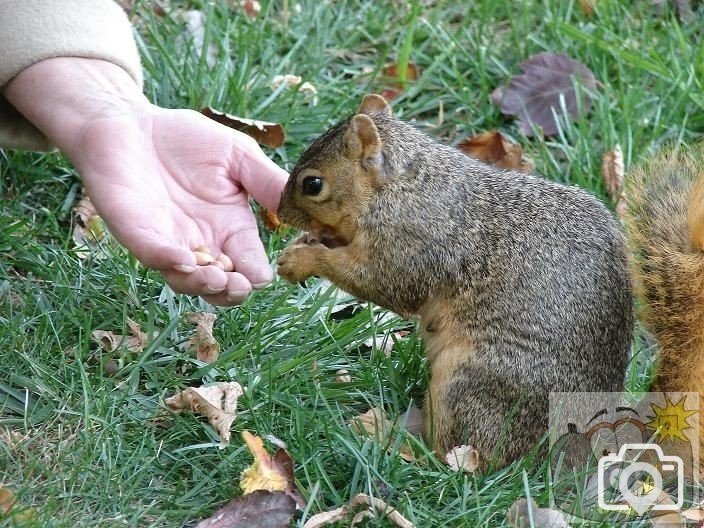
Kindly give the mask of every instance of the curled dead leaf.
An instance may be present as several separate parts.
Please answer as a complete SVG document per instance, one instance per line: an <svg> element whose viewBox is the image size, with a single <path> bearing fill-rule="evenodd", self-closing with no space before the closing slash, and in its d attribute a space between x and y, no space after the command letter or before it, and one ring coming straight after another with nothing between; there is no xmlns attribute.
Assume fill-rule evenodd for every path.
<svg viewBox="0 0 704 528"><path fill-rule="evenodd" d="M488 164L494 165L501 168L531 172L534 170L534 164L531 159L523 155L521 145L512 143L498 131L488 131L469 138L459 143L457 147L471 157Z"/></svg>
<svg viewBox="0 0 704 528"><path fill-rule="evenodd" d="M255 0L241 0L239 4L240 9L244 12L247 17L252 20L256 19L261 11L261 5L259 1Z"/></svg>
<svg viewBox="0 0 704 528"><path fill-rule="evenodd" d="M352 381L352 379L350 375L349 376L349 371L345 369L339 369L339 370L335 372L336 376L335 380L342 383L348 383Z"/></svg>
<svg viewBox="0 0 704 528"><path fill-rule="evenodd" d="M317 105L319 101L317 94L317 90L314 85L309 82L303 82L302 77L291 74L285 75L276 75L272 80L269 87L273 90L277 90L281 85L285 85L288 88L298 86L298 93L302 94L305 101L313 106Z"/></svg>
<svg viewBox="0 0 704 528"><path fill-rule="evenodd" d="M254 463L243 471L240 477L240 486L245 495L258 490L277 491L282 491L292 498L298 506L305 507L305 501L295 485L294 466L293 461L285 448L279 447L272 458L266 450L260 437L253 435L247 431L242 431L242 437L254 458Z"/></svg>
<svg viewBox="0 0 704 528"><path fill-rule="evenodd" d="M200 522L195 528L288 528L296 510L296 504L294 500L283 492L270 492L262 490L258 490L250 494L234 499L225 506L216 511L211 517Z"/></svg>
<svg viewBox="0 0 704 528"><path fill-rule="evenodd" d="M492 99L500 108L502 113L519 117L522 132L528 136L535 135L535 127L540 128L545 135L555 135L558 131L558 123L554 116L561 115L563 100L566 112L571 118L576 118L579 110L586 112L591 108L590 94L596 90L597 82L592 72L583 64L562 54L545 52L533 56L519 65L524 73L513 77L507 87L499 87L492 94ZM585 88L586 92L579 106L574 84L575 80Z"/></svg>
<svg viewBox="0 0 704 528"><path fill-rule="evenodd" d="M547 508L539 508L535 502L531 500L530 502L524 498L520 498L511 505L506 514L506 519L509 524L516 528L524 528L530 526L537 528L570 528L570 526L561 512Z"/></svg>
<svg viewBox="0 0 704 528"><path fill-rule="evenodd" d="M193 412L206 416L210 424L215 428L224 444L229 443L231 434L230 429L232 423L236 417L237 400L243 393L241 385L235 382L221 382L199 387L190 387L165 400L166 405L174 412Z"/></svg>
<svg viewBox="0 0 704 528"><path fill-rule="evenodd" d="M464 445L455 447L448 452L445 457L446 462L452 471L463 471L471 473L477 470L479 466L479 451L472 447L467 445Z"/></svg>
<svg viewBox="0 0 704 528"><path fill-rule="evenodd" d="M623 154L620 145L616 144L613 150L604 154L602 161L602 172L606 189L610 197L612 202L615 206L616 214L622 218L626 212L627 204L623 186L624 182L624 167Z"/></svg>
<svg viewBox="0 0 704 528"><path fill-rule="evenodd" d="M186 318L189 322L197 324L196 329L187 342L187 346L189 350L194 350L198 360L207 363L211 363L217 360L220 350L220 346L213 335L213 327L217 317L216 313L196 312L186 313Z"/></svg>
<svg viewBox="0 0 704 528"><path fill-rule="evenodd" d="M360 436L367 437L375 440L386 449L392 449L394 428L397 426L396 421L389 420L383 410L379 408L373 408L349 421L349 426L354 432ZM398 456L409 462L414 462L416 458L408 442L404 442L398 452Z"/></svg>
<svg viewBox="0 0 704 528"><path fill-rule="evenodd" d="M124 346L127 351L135 353L140 353L144 351L150 339L148 334L142 331L140 325L132 319L126 318L126 324L130 331L131 335L122 335L110 331L98 330L94 330L91 334L91 338L103 348L107 352L112 352Z"/></svg>
<svg viewBox="0 0 704 528"><path fill-rule="evenodd" d="M244 118L221 112L209 107L201 109L202 114L219 123L249 135L261 144L273 148L281 147L285 140L285 134L283 128L280 124Z"/></svg>
<svg viewBox="0 0 704 528"><path fill-rule="evenodd" d="M417 80L419 76L419 69L414 63L408 63L406 72L405 79L401 79L399 65L395 63L384 67L382 74L385 84L381 94L387 101L391 101L400 95L407 87L408 82L412 82Z"/></svg>
<svg viewBox="0 0 704 528"><path fill-rule="evenodd" d="M101 243L109 238L109 233L103 220L97 212L90 198L84 191L79 202L73 209L74 226L72 236L75 246L80 249L75 253L78 257L83 259L93 254L99 258L104 258L107 254L100 252L93 252Z"/></svg>
<svg viewBox="0 0 704 528"><path fill-rule="evenodd" d="M414 528L415 525L408 520L395 509L382 500L370 496L365 494L358 494L345 506L326 512L322 512L315 515L308 519L303 528L317 528L341 521L346 520L352 512L356 510L361 506L367 506L365 510L354 515L350 526L355 526L360 523L363 519L379 514L385 516L390 521L400 528Z"/></svg>

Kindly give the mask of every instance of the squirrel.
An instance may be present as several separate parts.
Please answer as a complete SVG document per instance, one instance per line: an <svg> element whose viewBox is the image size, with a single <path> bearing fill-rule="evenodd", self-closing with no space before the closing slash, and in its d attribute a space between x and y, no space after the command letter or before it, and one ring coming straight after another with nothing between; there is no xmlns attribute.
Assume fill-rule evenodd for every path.
<svg viewBox="0 0 704 528"><path fill-rule="evenodd" d="M666 150L630 172L625 193L627 206L625 220L628 241L633 255L631 261L636 294L642 301L641 320L660 346L652 389L659 391L699 392L700 413L694 416L691 423L700 422L704 404L704 146ZM700 463L704 472L704 423L699 427Z"/></svg>
<svg viewBox="0 0 704 528"><path fill-rule="evenodd" d="M549 392L622 391L633 332L633 301L625 238L618 222L602 203L587 192L524 173L491 167L435 140L393 115L387 102L378 95L366 95L356 115L333 126L307 148L292 171L281 198L278 214L282 221L308 232L307 238L284 249L277 261L279 275L294 284L318 275L361 299L371 301L404 317L418 319L431 374L424 409L426 439L440 456L460 445L472 445L479 453L480 469L502 466L528 453L547 431Z"/></svg>

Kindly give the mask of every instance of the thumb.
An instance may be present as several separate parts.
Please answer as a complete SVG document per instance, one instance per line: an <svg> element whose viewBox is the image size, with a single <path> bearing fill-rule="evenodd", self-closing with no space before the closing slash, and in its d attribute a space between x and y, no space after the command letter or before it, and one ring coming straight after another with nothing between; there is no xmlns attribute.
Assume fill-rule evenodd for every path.
<svg viewBox="0 0 704 528"><path fill-rule="evenodd" d="M259 203L268 209L276 212L285 185L288 179L288 173L268 158L254 141L245 143L246 146L238 145L245 150L234 157L241 160L239 167L232 167L230 169L239 173L230 175L234 179L240 182L246 191L250 195Z"/></svg>

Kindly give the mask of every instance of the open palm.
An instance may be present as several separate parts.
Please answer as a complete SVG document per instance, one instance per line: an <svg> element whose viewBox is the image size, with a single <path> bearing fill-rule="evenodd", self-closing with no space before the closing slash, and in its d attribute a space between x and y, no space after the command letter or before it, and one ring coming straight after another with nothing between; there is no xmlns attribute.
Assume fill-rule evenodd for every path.
<svg viewBox="0 0 704 528"><path fill-rule="evenodd" d="M187 110L170 110L152 107L152 112L101 118L87 125L74 146L72 159L81 174L89 195L115 237L145 265L161 270L169 285L179 292L203 296L211 304L236 304L242 302L253 288L261 288L272 280L272 271L258 235L257 226L248 202L249 195L267 207L275 210L288 174L267 158L251 138L218 124L195 112ZM234 263L234 271L226 272L214 266L197 266L192 250L199 246L207 246L213 255L226 254Z"/></svg>

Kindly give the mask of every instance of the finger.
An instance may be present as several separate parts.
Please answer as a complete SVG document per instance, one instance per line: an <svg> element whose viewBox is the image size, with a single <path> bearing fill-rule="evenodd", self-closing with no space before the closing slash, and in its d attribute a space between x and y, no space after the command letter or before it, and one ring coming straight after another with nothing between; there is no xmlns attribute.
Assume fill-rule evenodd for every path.
<svg viewBox="0 0 704 528"><path fill-rule="evenodd" d="M218 294L226 290L228 283L228 278L226 273L222 270L214 266L206 265L208 266L198 266L192 273L185 273L174 270L163 270L162 274L171 288L178 293L201 296Z"/></svg>
<svg viewBox="0 0 704 528"><path fill-rule="evenodd" d="M232 306L242 304L248 297L252 291L252 287L248 280L241 273L228 273L228 280L226 288L223 292L213 295L203 295L202 298L207 302L213 305L220 306Z"/></svg>
<svg viewBox="0 0 704 528"><path fill-rule="evenodd" d="M258 202L265 207L273 211L278 209L280 198L288 178L288 173L279 167L267 157L256 143L248 139L236 142L233 159L240 161L231 165L231 176L235 181L239 181L248 193Z"/></svg>
<svg viewBox="0 0 704 528"><path fill-rule="evenodd" d="M176 270L186 273L194 272L197 264L196 257L190 249L158 239L154 234L141 230L137 230L127 233L121 233L117 230L115 236L145 267L161 270Z"/></svg>
<svg viewBox="0 0 704 528"><path fill-rule="evenodd" d="M250 226L240 230L229 237L223 245L223 250L226 255L230 257L235 271L243 275L251 284L255 289L259 289L263 288L273 280L273 272L255 226Z"/></svg>

